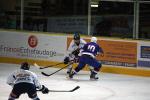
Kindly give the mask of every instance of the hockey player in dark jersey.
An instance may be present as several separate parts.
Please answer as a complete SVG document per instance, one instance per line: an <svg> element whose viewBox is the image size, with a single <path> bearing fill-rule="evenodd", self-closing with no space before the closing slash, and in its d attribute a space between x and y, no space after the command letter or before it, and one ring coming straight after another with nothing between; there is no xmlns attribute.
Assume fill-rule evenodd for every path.
<svg viewBox="0 0 150 100"><path fill-rule="evenodd" d="M70 72L69 77L70 78L74 78L72 77L80 71L80 70L84 68L86 64L87 64L93 67L93 71L92 69L91 72L90 79L94 80L92 79L96 80L99 78L96 76L100 69L102 65L101 63L96 60L95 56L98 56L96 55L101 54L103 57L103 53L104 54L102 49L97 43L97 39L96 37L92 37L91 40L92 41L88 43L84 45L84 46L81 52L81 57L80 57L78 66L73 70Z"/></svg>

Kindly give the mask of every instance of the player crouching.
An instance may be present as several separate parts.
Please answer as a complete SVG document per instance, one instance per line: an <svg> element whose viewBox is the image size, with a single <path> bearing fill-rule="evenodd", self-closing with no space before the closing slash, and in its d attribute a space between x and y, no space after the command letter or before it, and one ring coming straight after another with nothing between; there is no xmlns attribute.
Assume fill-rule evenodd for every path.
<svg viewBox="0 0 150 100"><path fill-rule="evenodd" d="M19 98L20 95L24 93L27 93L30 99L31 98L33 100L40 100L38 96L37 95L37 88L39 92L40 90L43 94L47 94L49 92L48 88L43 85L40 84L37 78L37 75L34 73L30 71L29 72L30 66L27 62L25 62L21 64L21 68L10 75L7 80L7 84L12 86L13 88L8 99L9 100L14 100L18 98Z"/></svg>

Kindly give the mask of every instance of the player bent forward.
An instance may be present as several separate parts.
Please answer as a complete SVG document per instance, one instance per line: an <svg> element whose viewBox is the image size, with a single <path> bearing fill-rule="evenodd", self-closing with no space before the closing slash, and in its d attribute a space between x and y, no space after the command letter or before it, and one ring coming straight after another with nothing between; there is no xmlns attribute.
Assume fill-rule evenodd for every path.
<svg viewBox="0 0 150 100"><path fill-rule="evenodd" d="M78 63L79 57L80 49L84 47L83 46L87 43L86 42L84 39L80 38L80 34L79 33L75 33L73 37L73 40L71 42L67 51L67 54L64 59L64 63L66 64L70 63L68 64L72 63L72 60L74 63ZM67 74L69 74L73 67L72 68L72 64L68 66L67 69Z"/></svg>
<svg viewBox="0 0 150 100"><path fill-rule="evenodd" d="M99 54L101 54L103 57L103 51L101 47L97 44L97 39L96 37L92 37L91 40L92 41L84 45L82 52L82 54L79 60L79 64L78 65L75 69L76 70L72 70L69 75L69 78L74 78L72 77L80 71L80 70L84 68L86 64L87 64L93 67L93 71L92 69L91 72L90 79L95 80L96 80L99 78L96 76L100 69L102 65L101 64L101 63L96 60L95 57L96 56Z"/></svg>
<svg viewBox="0 0 150 100"><path fill-rule="evenodd" d="M34 73L30 71L29 72L30 66L27 62L25 62L21 64L21 68L10 75L7 80L7 84L11 85L13 88L9 96L9 99L7 100L14 100L18 98L19 98L20 95L24 93L27 93L29 97L33 100L40 100L38 96L37 95L37 88L40 92L41 90L43 94L45 94L49 92L48 88L47 88L43 85L40 84L37 78L37 75Z"/></svg>

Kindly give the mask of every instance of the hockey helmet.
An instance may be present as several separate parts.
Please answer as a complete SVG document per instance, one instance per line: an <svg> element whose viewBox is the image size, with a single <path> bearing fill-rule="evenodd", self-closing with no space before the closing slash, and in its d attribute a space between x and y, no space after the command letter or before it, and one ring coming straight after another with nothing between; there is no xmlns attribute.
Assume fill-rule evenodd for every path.
<svg viewBox="0 0 150 100"><path fill-rule="evenodd" d="M92 37L91 39L91 43L92 42L96 43L97 42L97 38L96 37Z"/></svg>
<svg viewBox="0 0 150 100"><path fill-rule="evenodd" d="M30 65L26 62L23 62L21 65L21 69L28 70L30 69Z"/></svg>
<svg viewBox="0 0 150 100"><path fill-rule="evenodd" d="M79 33L75 33L74 36L74 40L80 40L80 36Z"/></svg>

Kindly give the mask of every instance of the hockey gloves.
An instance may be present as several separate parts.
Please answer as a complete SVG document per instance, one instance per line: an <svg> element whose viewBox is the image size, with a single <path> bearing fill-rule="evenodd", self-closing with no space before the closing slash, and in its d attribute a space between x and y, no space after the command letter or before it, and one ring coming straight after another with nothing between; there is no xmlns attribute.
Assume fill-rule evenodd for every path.
<svg viewBox="0 0 150 100"><path fill-rule="evenodd" d="M43 85L42 84L42 89L41 90L43 94L48 94L49 93L49 89Z"/></svg>
<svg viewBox="0 0 150 100"><path fill-rule="evenodd" d="M78 63L79 61L79 56L74 58L74 63Z"/></svg>
<svg viewBox="0 0 150 100"><path fill-rule="evenodd" d="M79 48L75 50L71 53L75 56L78 56L79 52L80 54L80 49Z"/></svg>
<svg viewBox="0 0 150 100"><path fill-rule="evenodd" d="M64 62L64 64L68 64L70 60L69 61L69 57L65 57Z"/></svg>

